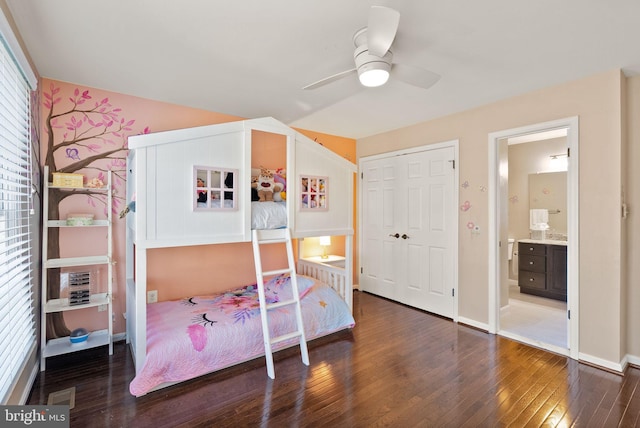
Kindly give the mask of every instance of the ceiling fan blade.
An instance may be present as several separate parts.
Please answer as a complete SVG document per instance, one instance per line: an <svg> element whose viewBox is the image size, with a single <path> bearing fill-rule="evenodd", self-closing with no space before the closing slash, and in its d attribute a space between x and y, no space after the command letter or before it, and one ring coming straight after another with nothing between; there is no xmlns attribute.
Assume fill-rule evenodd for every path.
<svg viewBox="0 0 640 428"><path fill-rule="evenodd" d="M393 64L391 74L393 78L400 80L404 82L420 88L427 89L437 83L441 76L439 74L423 69L417 67L399 64Z"/></svg>
<svg viewBox="0 0 640 428"><path fill-rule="evenodd" d="M345 77L356 72L356 68L352 68L354 69L347 70L333 75L322 79L306 86L301 89L305 90L312 90L330 83Z"/></svg>
<svg viewBox="0 0 640 428"><path fill-rule="evenodd" d="M393 9L381 6L372 6L369 14L367 32L367 40L369 53L379 57L383 57L389 49L394 39L398 28L400 16L399 12Z"/></svg>

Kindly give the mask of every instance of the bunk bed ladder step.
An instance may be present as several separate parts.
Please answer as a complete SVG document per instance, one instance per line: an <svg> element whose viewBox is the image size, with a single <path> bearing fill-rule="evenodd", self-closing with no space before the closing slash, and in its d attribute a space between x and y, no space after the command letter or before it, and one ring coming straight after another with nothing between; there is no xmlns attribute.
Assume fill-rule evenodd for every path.
<svg viewBox="0 0 640 428"><path fill-rule="evenodd" d="M265 349L265 355L268 377L275 379L272 345L288 340L298 338L302 361L305 365L309 366L309 357L303 323L295 266L290 230L286 229L264 230L252 230L252 240L260 307L260 311ZM288 305L295 305L296 331L272 338L269 327L269 310L279 308ZM285 301L267 304L265 295L264 278L285 273L290 274L293 299ZM260 250L260 244L284 243L286 247L288 268L268 271L263 271Z"/></svg>
<svg viewBox="0 0 640 428"><path fill-rule="evenodd" d="M277 275L289 273L289 274L295 271L294 270L289 268L288 268L284 269L281 269L269 271L262 272L263 276L263 277L267 277Z"/></svg>

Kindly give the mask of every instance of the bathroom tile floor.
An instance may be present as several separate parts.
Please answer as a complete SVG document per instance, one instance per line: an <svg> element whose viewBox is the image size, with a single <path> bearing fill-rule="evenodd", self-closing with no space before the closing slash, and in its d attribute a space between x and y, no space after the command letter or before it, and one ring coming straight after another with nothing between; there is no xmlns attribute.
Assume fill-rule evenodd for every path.
<svg viewBox="0 0 640 428"><path fill-rule="evenodd" d="M509 306L502 311L500 317L500 329L503 331L562 348L568 348L567 333L566 302L558 301L520 293L517 285L511 285L509 295Z"/></svg>

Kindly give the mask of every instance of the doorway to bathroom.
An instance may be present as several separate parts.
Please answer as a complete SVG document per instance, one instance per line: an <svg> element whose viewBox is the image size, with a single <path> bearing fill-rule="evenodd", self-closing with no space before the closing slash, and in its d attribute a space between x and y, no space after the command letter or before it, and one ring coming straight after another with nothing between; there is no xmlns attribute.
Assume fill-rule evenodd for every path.
<svg viewBox="0 0 640 428"><path fill-rule="evenodd" d="M489 135L490 156L489 173L492 178L489 195L490 199L489 310L489 331L494 333L574 358L578 358L578 167L578 118L570 118L496 132Z"/></svg>

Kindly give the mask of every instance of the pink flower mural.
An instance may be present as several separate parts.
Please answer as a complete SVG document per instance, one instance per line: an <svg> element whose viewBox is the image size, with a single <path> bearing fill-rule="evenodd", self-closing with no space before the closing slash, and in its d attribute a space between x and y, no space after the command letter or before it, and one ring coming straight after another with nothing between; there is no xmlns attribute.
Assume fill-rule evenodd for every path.
<svg viewBox="0 0 640 428"><path fill-rule="evenodd" d="M125 194L124 189L127 146L127 137L132 134L149 133L149 128L135 129L135 120L124 118L122 109L112 105L107 98L94 100L89 90L75 89L71 94L65 94L58 85L51 83L48 89L43 89L41 98L42 114L46 116L43 122L46 141L46 151L44 164L49 167L49 172L72 173L83 173L85 177L97 179L106 183L106 173L112 171L113 201L113 210L117 212L124 203ZM60 218L60 203L67 198L78 195L85 196L89 205L93 207L101 205L106 208L105 192L96 192L90 186L69 191L51 190L49 194L49 207L42 207L49 210L49 218ZM61 313L49 314L47 321L49 338L67 336L69 332ZM49 230L48 247L48 258L60 257L59 229L53 227ZM48 269L49 298L58 298L60 294L59 269ZM51 176L42 179L51 181Z"/></svg>

